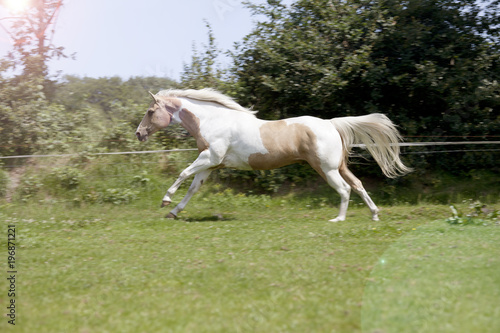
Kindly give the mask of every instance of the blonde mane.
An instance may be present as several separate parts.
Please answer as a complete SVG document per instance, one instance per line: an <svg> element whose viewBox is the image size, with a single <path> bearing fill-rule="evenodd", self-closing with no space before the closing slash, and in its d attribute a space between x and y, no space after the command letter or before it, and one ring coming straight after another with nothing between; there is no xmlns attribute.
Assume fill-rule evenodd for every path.
<svg viewBox="0 0 500 333"><path fill-rule="evenodd" d="M212 102L217 103L225 107L233 110L238 111L249 113L254 115L258 112L243 107L236 102L230 97L223 94L213 89L209 88L198 90L191 89L183 90L174 90L176 89L163 90L157 93L159 96L174 97L182 97L196 100L201 101Z"/></svg>

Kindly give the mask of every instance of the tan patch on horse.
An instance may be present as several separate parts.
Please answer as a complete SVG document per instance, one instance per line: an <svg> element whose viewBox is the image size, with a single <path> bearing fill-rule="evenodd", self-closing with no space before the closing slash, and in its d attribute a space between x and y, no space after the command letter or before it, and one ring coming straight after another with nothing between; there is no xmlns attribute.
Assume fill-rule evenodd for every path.
<svg viewBox="0 0 500 333"><path fill-rule="evenodd" d="M173 113L178 110L182 106L182 102L180 99L174 98L166 98L164 99L166 106L167 110L171 113ZM162 99L161 95L159 98Z"/></svg>
<svg viewBox="0 0 500 333"><path fill-rule="evenodd" d="M137 138L141 141L146 141L148 137L155 133L159 130L166 127L171 123L173 114L179 110L182 104L181 100L174 98L166 98L152 95L154 97L154 101L149 105L148 110L144 116L136 131Z"/></svg>
<svg viewBox="0 0 500 333"><path fill-rule="evenodd" d="M209 148L209 144L206 140L201 134L200 129L200 120L195 114L184 108L179 112L179 116L181 120L181 124L195 139L197 144L198 150L200 153L205 150Z"/></svg>
<svg viewBox="0 0 500 333"><path fill-rule="evenodd" d="M355 191L359 191L364 189L361 181L349 170L347 166L349 157L349 153L344 149L343 152L343 156L340 164L339 171L339 172L341 176ZM345 143L343 138L341 134L341 136L342 146L345 147Z"/></svg>
<svg viewBox="0 0 500 333"><path fill-rule="evenodd" d="M167 111L168 112L172 114L177 111L181 107L182 103L180 99L168 97L168 98L161 96L155 96L155 101L151 102L150 106L149 106L148 110L156 112L156 111L161 110L164 106Z"/></svg>
<svg viewBox="0 0 500 333"><path fill-rule="evenodd" d="M339 170L339 172L342 177L355 191L359 191L363 190L363 186L361 181L348 169L346 159L344 159L341 163Z"/></svg>
<svg viewBox="0 0 500 333"><path fill-rule="evenodd" d="M260 135L263 143L268 152L267 154L255 153L250 155L248 161L249 165L255 170L267 170L277 168L302 161L306 161L325 179L325 175L321 168L321 162L317 153L317 138L313 131L306 125L297 123L289 124L285 121L281 120L266 123L260 127Z"/></svg>
<svg viewBox="0 0 500 333"><path fill-rule="evenodd" d="M153 102L150 107L154 112L152 116L153 117L152 122L158 126L156 127L163 128L167 127L170 123L172 119L172 115L181 107L182 103L179 99L173 98L167 98L157 97L157 102Z"/></svg>

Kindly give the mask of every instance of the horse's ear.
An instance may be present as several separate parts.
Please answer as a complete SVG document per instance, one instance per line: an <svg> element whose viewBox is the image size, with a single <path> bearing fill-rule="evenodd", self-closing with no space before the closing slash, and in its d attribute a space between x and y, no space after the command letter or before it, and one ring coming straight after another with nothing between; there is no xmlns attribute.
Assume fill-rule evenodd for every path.
<svg viewBox="0 0 500 333"><path fill-rule="evenodd" d="M158 101L155 95L149 91L148 92L153 99L155 103L158 103Z"/></svg>

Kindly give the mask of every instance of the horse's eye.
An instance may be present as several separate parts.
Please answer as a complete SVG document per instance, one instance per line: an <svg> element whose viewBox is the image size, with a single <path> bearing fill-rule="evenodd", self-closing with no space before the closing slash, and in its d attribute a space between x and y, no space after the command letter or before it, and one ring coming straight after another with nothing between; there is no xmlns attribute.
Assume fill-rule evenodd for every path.
<svg viewBox="0 0 500 333"><path fill-rule="evenodd" d="M154 111L153 109L149 109L148 111L148 115L151 115L149 116L153 115Z"/></svg>

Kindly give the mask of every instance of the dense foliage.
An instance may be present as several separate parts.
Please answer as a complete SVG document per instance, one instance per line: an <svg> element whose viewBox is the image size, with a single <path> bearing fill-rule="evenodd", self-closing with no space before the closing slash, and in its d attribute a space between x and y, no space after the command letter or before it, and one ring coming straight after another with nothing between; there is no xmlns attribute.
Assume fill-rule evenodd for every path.
<svg viewBox="0 0 500 333"><path fill-rule="evenodd" d="M467 120L478 115L480 119L496 120L493 108L500 105L499 31L500 10L486 15L475 1L347 1L315 0L311 1L297 1L288 8L279 1L270 1L265 5L250 6L255 13L268 18L258 23L254 31L243 40L235 54L235 71L244 96L268 118L285 117L293 115L312 114L326 118L345 115L356 115L368 112L385 112L400 123L413 123L405 128L409 135L437 130L431 123L439 122L451 114L456 118L440 130L438 134L477 135L499 128L467 124Z"/></svg>
<svg viewBox="0 0 500 333"><path fill-rule="evenodd" d="M23 75L12 77L0 77L0 134L2 141L0 148L0 155L20 155L36 153L61 152L96 149L100 147L113 149L140 148L133 132L150 102L147 98L147 90L156 91L174 86L175 82L169 79L150 77L134 77L125 81L118 77L104 78L81 78L70 76L51 82L52 93L48 96L44 93L43 78ZM13 84L13 80L19 80L18 84Z"/></svg>

